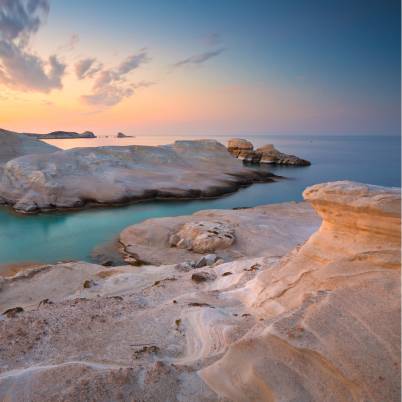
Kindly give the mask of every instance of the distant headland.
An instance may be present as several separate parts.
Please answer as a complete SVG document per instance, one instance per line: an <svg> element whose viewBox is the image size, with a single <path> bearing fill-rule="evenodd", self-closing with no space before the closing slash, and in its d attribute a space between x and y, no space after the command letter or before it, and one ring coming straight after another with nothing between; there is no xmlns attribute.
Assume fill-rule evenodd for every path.
<svg viewBox="0 0 402 402"><path fill-rule="evenodd" d="M44 134L30 133L18 133L20 134L27 135L33 138L40 139L73 139L92 138L96 138L96 136L93 132L89 131L86 131L82 133L73 132L61 131L55 131L48 133Z"/></svg>

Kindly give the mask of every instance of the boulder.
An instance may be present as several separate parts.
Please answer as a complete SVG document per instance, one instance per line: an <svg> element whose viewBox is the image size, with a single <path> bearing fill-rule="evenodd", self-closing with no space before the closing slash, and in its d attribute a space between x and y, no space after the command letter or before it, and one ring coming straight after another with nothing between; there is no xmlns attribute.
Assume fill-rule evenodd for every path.
<svg viewBox="0 0 402 402"><path fill-rule="evenodd" d="M311 164L310 162L293 155L285 154L279 151L271 144L267 144L255 150L252 143L247 140L241 139L231 139L228 143L227 149L232 155L246 163L263 164L272 164L298 166L307 166Z"/></svg>
<svg viewBox="0 0 402 402"><path fill-rule="evenodd" d="M256 150L256 154L260 155L260 159L259 163L264 164L275 164L284 165L303 166L307 166L311 164L309 161L305 160L293 155L285 154L279 151L271 144L268 144L261 147Z"/></svg>
<svg viewBox="0 0 402 402"><path fill-rule="evenodd" d="M230 152L235 151L252 151L253 149L253 145L250 141L243 139L233 138L235 139L230 139L228 142L228 149Z"/></svg>
<svg viewBox="0 0 402 402"><path fill-rule="evenodd" d="M226 223L220 222L201 221L197 222L191 222L184 224L181 229L170 237L169 243L172 247L176 247L193 251L197 253L205 253L227 248L231 246L235 240L235 232L232 226Z"/></svg>
<svg viewBox="0 0 402 402"><path fill-rule="evenodd" d="M200 268L206 266L211 266L217 262L219 258L218 258L216 254L208 254L204 256L203 256L196 262L195 266L196 268Z"/></svg>

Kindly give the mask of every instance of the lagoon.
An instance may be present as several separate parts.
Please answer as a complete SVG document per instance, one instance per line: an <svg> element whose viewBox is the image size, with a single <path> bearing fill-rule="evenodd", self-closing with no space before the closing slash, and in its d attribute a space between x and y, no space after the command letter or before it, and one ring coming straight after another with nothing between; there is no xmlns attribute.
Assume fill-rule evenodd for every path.
<svg viewBox="0 0 402 402"><path fill-rule="evenodd" d="M272 203L302 200L302 192L307 186L322 182L338 180L350 180L379 185L400 187L401 181L400 137L365 136L252 136L242 135L258 146L271 142L281 151L293 154L312 161L312 165L308 167L265 167L271 171L286 178L275 183L255 184L230 195L217 199L182 201L155 201L110 208L99 208L70 212L57 212L26 216L17 215L7 208L0 208L0 264L27 262L49 263L64 260L82 260L91 261L91 252L94 247L114 239L124 227L148 218L189 214L202 209L248 207ZM156 145L172 142L176 139L197 139L206 137L198 136L169 137L165 136L142 136L134 138L118 139L112 137L80 140L53 140L48 142L63 148L80 146L123 145L137 144ZM212 136L226 145L228 136Z"/></svg>

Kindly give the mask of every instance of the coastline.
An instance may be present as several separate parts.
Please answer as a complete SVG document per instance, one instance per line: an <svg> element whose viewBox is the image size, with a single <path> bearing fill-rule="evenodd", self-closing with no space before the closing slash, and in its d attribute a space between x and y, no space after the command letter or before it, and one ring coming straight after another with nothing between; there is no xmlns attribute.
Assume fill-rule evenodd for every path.
<svg viewBox="0 0 402 402"><path fill-rule="evenodd" d="M190 190L186 193L182 195L174 192L156 190L147 190L146 194L118 201L103 203L91 201L85 201L81 204L69 207L59 207L43 208L36 210L28 211L16 210L11 203L0 203L0 207L7 208L11 213L22 216L27 215L34 215L44 213L78 211L89 209L120 207L144 202L159 201L167 202L174 201L207 200L220 198L234 193L241 189L257 183L271 183L277 180L286 180L286 177L280 176L268 172L258 171L254 171L258 174L247 175L243 176L231 174L228 175L238 178L238 181L228 181L226 186L212 188L205 191L199 190Z"/></svg>
<svg viewBox="0 0 402 402"><path fill-rule="evenodd" d="M170 392L173 399L213 401L222 398L245 401L254 392L264 396L267 390L286 396L305 386L307 400L322 400L328 391L317 385L323 382L330 383L336 400L349 400L353 395L378 400L394 400L399 391L396 361L393 357L375 365L377 354L397 356L400 345L397 328L398 319L400 260L400 190L348 182L322 183L305 190L304 197L312 205L291 203L237 210L203 211L190 217L160 218L130 228L129 239L136 239L134 253L139 251L139 240L156 239L153 247L160 248L160 240L178 256L182 251L169 244L169 238L187 223L205 224L206 220L234 228L235 242L226 246L213 241L218 257L229 251L233 259L226 261L218 260L199 267L181 263L172 264L110 267L82 262L48 264L21 271L13 277L2 279L0 332L6 339L0 358L8 365L0 372L0 396L19 398L22 393L30 393L33 402L51 401L61 390L51 384L62 384L62 397L72 401L79 401L84 384L93 384L90 397L101 400L105 389L112 400L138 399L147 392L147 400L162 400ZM191 230L187 232L195 241L201 233ZM220 238L225 235L213 229L211 234ZM344 378L354 378L352 387ZM303 376L293 367L302 367ZM11 348L8 338L16 341ZM277 381L278 375L287 381ZM45 381L50 375L54 382ZM176 221L179 227L170 226Z"/></svg>

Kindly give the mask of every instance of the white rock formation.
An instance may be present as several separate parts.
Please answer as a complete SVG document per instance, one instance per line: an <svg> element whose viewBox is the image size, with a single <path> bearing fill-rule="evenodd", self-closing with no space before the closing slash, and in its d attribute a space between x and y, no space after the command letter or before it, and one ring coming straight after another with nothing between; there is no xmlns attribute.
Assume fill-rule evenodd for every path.
<svg viewBox="0 0 402 402"><path fill-rule="evenodd" d="M223 145L213 140L178 141L173 144L158 147L142 146L79 148L61 151L45 155L30 155L9 161L4 167L4 173L0 180L0 201L21 212L30 212L60 208L82 207L87 204L110 204L154 198L194 198L215 196L236 190L239 186L257 181L272 181L273 175L245 168L242 164L231 156Z"/></svg>
<svg viewBox="0 0 402 402"><path fill-rule="evenodd" d="M323 218L322 226L301 246L283 251L288 255L253 258L249 257L192 272L180 272L173 265L107 268L87 263L67 263L34 268L1 281L0 311L7 313L0 316L0 400L37 402L94 400L99 401L257 401L312 402L377 401L398 402L400 398L400 190L343 182L312 186L305 191L305 197ZM271 239L276 245L283 237L274 233ZM198 280L192 279L195 272L200 273ZM237 210L239 216L248 210Z"/></svg>
<svg viewBox="0 0 402 402"><path fill-rule="evenodd" d="M4 164L10 160L24 155L37 154L45 154L52 153L59 150L58 148L35 139L30 137L2 129L0 129L0 168Z"/></svg>

